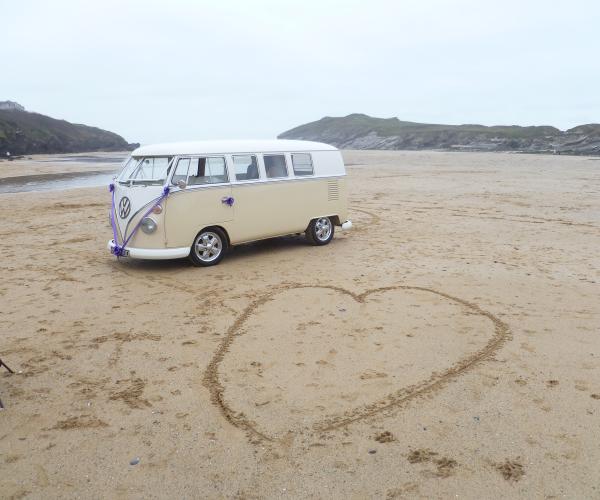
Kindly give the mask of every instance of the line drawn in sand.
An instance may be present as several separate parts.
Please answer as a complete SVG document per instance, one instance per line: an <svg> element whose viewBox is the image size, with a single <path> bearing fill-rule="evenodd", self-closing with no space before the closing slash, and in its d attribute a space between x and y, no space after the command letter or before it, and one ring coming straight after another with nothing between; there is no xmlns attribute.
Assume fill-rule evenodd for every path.
<svg viewBox="0 0 600 500"><path fill-rule="evenodd" d="M357 225L355 221L353 221L353 227L351 231L353 233L358 233L362 232L366 230L372 229L372 225L376 225L380 223L380 217L376 213L360 208L352 207L348 210L351 212L356 212L367 215L370 220L363 224L358 223Z"/></svg>
<svg viewBox="0 0 600 500"><path fill-rule="evenodd" d="M491 313L474 303L431 288L417 286L401 285L374 288L358 294L338 286L298 284L285 284L260 297L248 305L229 328L208 365L203 377L203 385L209 390L211 401L219 410L224 418L234 426L246 431L251 441L257 440L275 441L276 439L262 431L242 412L237 411L228 404L224 397L225 387L219 376L219 368L235 339L244 335L243 326L261 305L273 300L275 296L287 290L310 288L330 290L336 291L351 297L358 303L364 303L369 296L376 293L397 290L406 290L419 291L433 294L465 307L473 314L484 316L493 324L494 331L484 346L477 351L461 359L440 373L433 373L427 378L416 384L401 388L370 404L354 408L341 415L324 420L313 425L313 431L321 433L333 431L372 417L393 412L418 397L438 391L452 381L465 374L479 364L491 358L512 336L508 325Z"/></svg>
<svg viewBox="0 0 600 500"><path fill-rule="evenodd" d="M509 222L514 222L532 224L544 224L549 223L598 230L600 227L594 224L586 222L581 222L558 218L538 217L525 214L514 214L499 212L498 211L492 212L481 211L473 213L477 208L461 207L432 206L430 202L418 202L410 200L396 200L393 206L405 207L403 204L411 204L405 208L421 211L428 210L432 211L436 210L444 212L449 212L449 216L458 217L474 218L485 220L501 220Z"/></svg>

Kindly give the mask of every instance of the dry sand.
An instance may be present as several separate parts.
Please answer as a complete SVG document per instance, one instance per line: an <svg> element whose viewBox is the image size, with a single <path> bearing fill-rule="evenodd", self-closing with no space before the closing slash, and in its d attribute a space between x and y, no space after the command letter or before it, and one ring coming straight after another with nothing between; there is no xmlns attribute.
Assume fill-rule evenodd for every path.
<svg viewBox="0 0 600 500"><path fill-rule="evenodd" d="M2 250L0 357L18 373L0 375L0 395L7 409L0 412L0 497L248 498L271 497L359 498L447 497L600 498L600 161L586 158L469 153L346 152L354 230L319 249L291 236L236 248L218 267L195 269L185 262L119 262L106 252L108 193L106 188L2 195L0 199ZM35 164L23 162L28 174L38 171Z"/></svg>

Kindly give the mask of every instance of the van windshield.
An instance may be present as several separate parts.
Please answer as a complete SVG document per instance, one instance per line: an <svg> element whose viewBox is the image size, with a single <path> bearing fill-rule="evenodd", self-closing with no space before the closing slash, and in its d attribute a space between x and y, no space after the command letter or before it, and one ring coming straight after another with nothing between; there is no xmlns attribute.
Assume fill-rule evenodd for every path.
<svg viewBox="0 0 600 500"><path fill-rule="evenodd" d="M118 182L123 183L146 184L163 184L169 172L169 166L173 157L130 157L126 162L121 172L118 177Z"/></svg>

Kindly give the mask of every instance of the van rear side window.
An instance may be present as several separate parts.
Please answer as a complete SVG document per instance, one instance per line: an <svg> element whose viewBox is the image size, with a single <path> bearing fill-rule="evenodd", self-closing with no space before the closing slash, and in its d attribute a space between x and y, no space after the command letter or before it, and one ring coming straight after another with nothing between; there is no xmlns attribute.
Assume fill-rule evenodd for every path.
<svg viewBox="0 0 600 500"><path fill-rule="evenodd" d="M255 155L233 155L233 162L236 180L249 180L258 179L259 177L257 158Z"/></svg>
<svg viewBox="0 0 600 500"><path fill-rule="evenodd" d="M286 166L285 155L264 155L264 161L267 178L274 178L287 177L288 175Z"/></svg>
<svg viewBox="0 0 600 500"><path fill-rule="evenodd" d="M297 176L309 176L314 174L312 159L310 154L304 153L291 154L294 173Z"/></svg>

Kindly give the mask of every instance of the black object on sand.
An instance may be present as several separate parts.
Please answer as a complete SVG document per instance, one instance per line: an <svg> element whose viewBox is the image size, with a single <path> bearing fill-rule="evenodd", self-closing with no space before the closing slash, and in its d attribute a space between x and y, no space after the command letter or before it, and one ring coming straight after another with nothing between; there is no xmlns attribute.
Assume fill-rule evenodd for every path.
<svg viewBox="0 0 600 500"><path fill-rule="evenodd" d="M9 373L13 373L15 372L3 362L1 358L0 361L0 369L3 365ZM3 403L2 402L0 398L0 409L4 409Z"/></svg>

